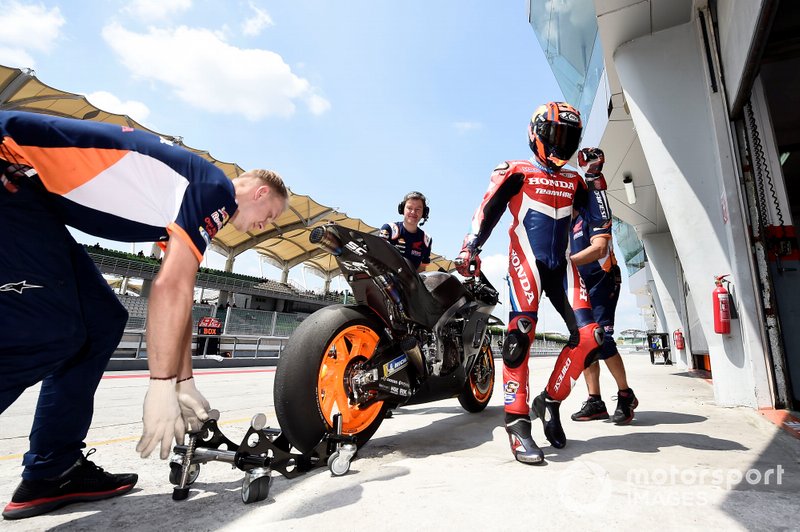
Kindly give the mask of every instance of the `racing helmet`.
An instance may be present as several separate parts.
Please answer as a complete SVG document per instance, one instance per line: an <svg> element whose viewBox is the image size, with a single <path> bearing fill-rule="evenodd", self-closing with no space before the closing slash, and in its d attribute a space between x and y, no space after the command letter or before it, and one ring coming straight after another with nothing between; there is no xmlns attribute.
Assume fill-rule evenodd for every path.
<svg viewBox="0 0 800 532"><path fill-rule="evenodd" d="M404 214L405 206L408 200L416 199L422 201L423 205L423 212L421 221L420 225L423 225L427 220L429 216L429 208L427 204L427 200L425 196L420 192L416 191L411 191L404 196L402 200L398 205L398 214Z"/></svg>
<svg viewBox="0 0 800 532"><path fill-rule="evenodd" d="M582 123L579 111L569 104L564 102L550 102L537 108L531 118L529 129L529 146L537 158L553 170L557 170L564 166L578 148L582 132Z"/></svg>

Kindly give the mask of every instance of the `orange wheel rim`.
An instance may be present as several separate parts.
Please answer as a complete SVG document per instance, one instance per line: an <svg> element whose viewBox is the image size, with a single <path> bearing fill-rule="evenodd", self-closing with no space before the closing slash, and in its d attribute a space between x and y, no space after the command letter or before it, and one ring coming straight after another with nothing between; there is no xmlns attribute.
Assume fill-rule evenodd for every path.
<svg viewBox="0 0 800 532"><path fill-rule="evenodd" d="M477 401L482 402L488 400L491 395L494 382L494 367L493 356L490 348L487 345L481 352L470 374L470 386L474 397Z"/></svg>
<svg viewBox="0 0 800 532"><path fill-rule="evenodd" d="M329 426L333 428L333 415L338 412L342 414L342 432L346 434L357 434L368 428L380 413L383 402L376 402L365 408L350 404L345 379L352 367L359 362L363 362L372 357L379 342L379 336L367 326L357 325L348 327L338 333L326 348L320 368L317 387L318 401L322 415Z"/></svg>

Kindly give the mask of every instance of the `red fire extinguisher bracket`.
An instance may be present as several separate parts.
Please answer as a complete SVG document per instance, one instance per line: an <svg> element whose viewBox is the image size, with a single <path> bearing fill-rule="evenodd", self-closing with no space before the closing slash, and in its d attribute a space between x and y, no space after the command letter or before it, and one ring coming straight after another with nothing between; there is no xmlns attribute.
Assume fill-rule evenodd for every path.
<svg viewBox="0 0 800 532"><path fill-rule="evenodd" d="M715 288L713 292L713 307L714 329L715 333L725 335L730 334L730 330L731 310L730 305L729 292L723 283L728 274L715 276Z"/></svg>

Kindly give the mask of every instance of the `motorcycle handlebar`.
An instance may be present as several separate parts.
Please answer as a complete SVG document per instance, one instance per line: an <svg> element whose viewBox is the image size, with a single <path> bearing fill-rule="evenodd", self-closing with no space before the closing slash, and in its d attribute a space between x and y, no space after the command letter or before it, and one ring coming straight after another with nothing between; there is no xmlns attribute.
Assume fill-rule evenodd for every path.
<svg viewBox="0 0 800 532"><path fill-rule="evenodd" d="M474 276L474 274L477 268L477 263L474 259L470 261L468 272ZM454 258L453 263L458 267L462 265L464 261L460 258Z"/></svg>

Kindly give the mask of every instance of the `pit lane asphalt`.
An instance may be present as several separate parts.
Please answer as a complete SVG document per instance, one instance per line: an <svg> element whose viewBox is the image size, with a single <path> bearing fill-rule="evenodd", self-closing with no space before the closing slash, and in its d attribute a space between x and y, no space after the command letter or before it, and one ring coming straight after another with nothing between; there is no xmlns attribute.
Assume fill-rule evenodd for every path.
<svg viewBox="0 0 800 532"><path fill-rule="evenodd" d="M167 463L156 458L142 459L133 451L141 429L141 406L148 382L144 372L108 372L98 388L94 420L86 442L98 451L90 459L111 472L138 472L140 481L129 495L102 501L70 505L46 515L17 521L0 521L2 531L55 530L454 530L639 528L644 529L797 529L800 500L800 442L749 408L724 408L714 405L711 383L675 366L652 365L646 352L624 355L629 381L641 401L634 422L626 427L598 421L578 423L568 419L585 398L585 384L580 382L561 408L569 444L560 451L547 445L540 422L534 421L533 436L546 452L546 466L527 466L514 462L503 427L503 397L499 375L490 405L483 414L467 414L455 399L397 409L356 457L348 474L335 478L323 467L290 481L275 473L268 500L244 506L239 495L243 473L222 462L204 464L187 501L172 502ZM197 370L197 386L221 413L220 428L235 443L240 442L254 413L266 413L269 426L276 427L272 396L274 368ZM19 480L21 456L25 451L39 386L27 390L0 418L0 504L7 504ZM543 388L555 358L537 357L531 360L532 391ZM615 385L605 367L600 375L605 400L613 412Z"/></svg>

